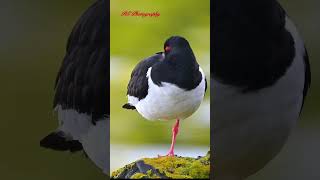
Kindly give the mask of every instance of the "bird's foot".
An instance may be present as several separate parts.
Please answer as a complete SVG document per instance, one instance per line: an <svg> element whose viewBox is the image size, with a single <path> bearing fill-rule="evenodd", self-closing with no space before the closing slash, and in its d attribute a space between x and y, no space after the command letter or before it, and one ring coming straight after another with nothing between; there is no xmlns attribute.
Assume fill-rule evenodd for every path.
<svg viewBox="0 0 320 180"><path fill-rule="evenodd" d="M168 154L163 156L159 155L158 154L158 158L163 157L174 157L175 156L174 152L168 152Z"/></svg>
<svg viewBox="0 0 320 180"><path fill-rule="evenodd" d="M171 153L169 153L165 156L174 157L175 156L173 152Z"/></svg>

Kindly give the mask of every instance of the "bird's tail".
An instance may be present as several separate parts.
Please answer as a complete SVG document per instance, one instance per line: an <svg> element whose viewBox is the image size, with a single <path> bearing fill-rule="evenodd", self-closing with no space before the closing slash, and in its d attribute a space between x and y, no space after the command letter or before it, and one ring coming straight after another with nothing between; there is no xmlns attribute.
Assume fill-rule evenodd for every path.
<svg viewBox="0 0 320 180"><path fill-rule="evenodd" d="M40 141L40 146L42 147L60 151L67 151L74 152L79 151L83 149L82 145L79 141L70 139L61 131L57 131L50 134L44 138Z"/></svg>
<svg viewBox="0 0 320 180"><path fill-rule="evenodd" d="M135 108L136 110L135 106L130 105L132 104L127 103L123 105L122 108L134 110Z"/></svg>

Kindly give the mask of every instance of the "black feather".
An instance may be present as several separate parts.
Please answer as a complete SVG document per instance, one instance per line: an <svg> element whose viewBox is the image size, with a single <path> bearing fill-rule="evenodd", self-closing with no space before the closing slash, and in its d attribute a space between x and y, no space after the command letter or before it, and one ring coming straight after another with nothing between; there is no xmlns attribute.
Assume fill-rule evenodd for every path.
<svg viewBox="0 0 320 180"><path fill-rule="evenodd" d="M165 42L164 47L171 47L172 50L165 52L165 58L160 62L154 65L152 68L151 78L153 82L159 86L162 86L162 83L165 82L173 84L184 90L191 90L195 88L199 85L203 78L201 73L199 70L199 66L194 55L189 43L185 38L178 36L172 36Z"/></svg>
<svg viewBox="0 0 320 180"><path fill-rule="evenodd" d="M76 24L69 38L67 46L67 51L56 79L55 90L55 94L53 106L61 105L63 109L74 109L81 113L85 113L92 116L93 123L105 116L110 114L109 95L109 67L108 32L107 28L108 26L106 8L108 8L105 0L99 0L88 9L82 16Z"/></svg>
<svg viewBox="0 0 320 180"><path fill-rule="evenodd" d="M122 108L127 109L132 109L132 110L136 109L135 106L130 105L132 104L126 103L128 104L124 104L122 107Z"/></svg>
<svg viewBox="0 0 320 180"><path fill-rule="evenodd" d="M249 1L236 0L222 1L216 1L213 11L213 21L215 24L213 27L213 46L211 70L213 78L220 81L225 84L236 86L240 88L245 92L254 91L273 85L280 78L284 75L291 64L295 55L294 41L292 35L285 29L285 22L286 14L278 2L273 0Z"/></svg>
<svg viewBox="0 0 320 180"><path fill-rule="evenodd" d="M74 152L79 151L83 149L82 145L79 141L75 140L68 140L66 136L65 136L63 132L59 131L60 132L54 132L50 134L44 138L40 141L40 146L43 147L55 150L62 151L67 151Z"/></svg>
<svg viewBox="0 0 320 180"><path fill-rule="evenodd" d="M154 65L155 64L161 61L163 57L162 56L161 54L156 54L138 63L131 74L131 78L128 85L127 90L127 95L133 96L138 98L140 100L146 97L148 93L148 88L149 88L148 84L148 80L146 76L148 69Z"/></svg>
<svg viewBox="0 0 320 180"><path fill-rule="evenodd" d="M311 84L311 74L309 58L306 48L305 50L304 60L305 70L305 79L303 93L303 100L300 112L302 111L304 105L305 99L306 97Z"/></svg>

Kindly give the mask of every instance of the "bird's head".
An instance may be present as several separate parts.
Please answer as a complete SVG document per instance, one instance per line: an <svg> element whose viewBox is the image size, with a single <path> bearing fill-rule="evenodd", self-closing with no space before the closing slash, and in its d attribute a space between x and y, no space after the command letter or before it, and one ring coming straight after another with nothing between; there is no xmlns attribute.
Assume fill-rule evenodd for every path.
<svg viewBox="0 0 320 180"><path fill-rule="evenodd" d="M188 63L188 62L192 63L196 62L195 57L191 48L188 41L184 38L180 36L173 36L171 37L165 41L164 46L164 51L165 61L167 61L171 64L183 63L184 64Z"/></svg>
<svg viewBox="0 0 320 180"><path fill-rule="evenodd" d="M191 50L191 48L187 40L184 38L180 36L173 36L171 37L165 41L164 46L164 50L165 54L169 54L175 52L182 51Z"/></svg>

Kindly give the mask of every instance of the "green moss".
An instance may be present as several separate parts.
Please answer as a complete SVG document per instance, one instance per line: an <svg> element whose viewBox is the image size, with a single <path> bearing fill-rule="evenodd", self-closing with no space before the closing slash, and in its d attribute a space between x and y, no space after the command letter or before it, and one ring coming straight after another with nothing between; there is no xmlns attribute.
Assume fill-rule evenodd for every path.
<svg viewBox="0 0 320 180"><path fill-rule="evenodd" d="M124 167L117 170L113 172L112 171L111 177L116 179L120 175L124 172L128 171L129 170L133 168L131 167L133 167L135 163L131 163L129 164Z"/></svg>
<svg viewBox="0 0 320 180"><path fill-rule="evenodd" d="M148 178L148 175L146 175L142 173L135 173L134 175L129 178L134 179L139 179Z"/></svg>
<svg viewBox="0 0 320 180"><path fill-rule="evenodd" d="M151 178L152 179L159 179L160 177L153 173L151 169L149 170L148 170L146 174L149 179Z"/></svg>
<svg viewBox="0 0 320 180"><path fill-rule="evenodd" d="M161 178L159 174L163 177L177 179L190 179L209 178L210 170L210 152L205 156L197 159L188 157L166 157L150 158L146 158L142 159L144 163L150 165L160 173L155 173L151 170L148 170L145 174L141 173L136 173L130 178L141 179L146 178L150 178L154 179L157 178ZM112 173L112 178L117 178L117 174L118 175L134 166L135 162L134 162Z"/></svg>

